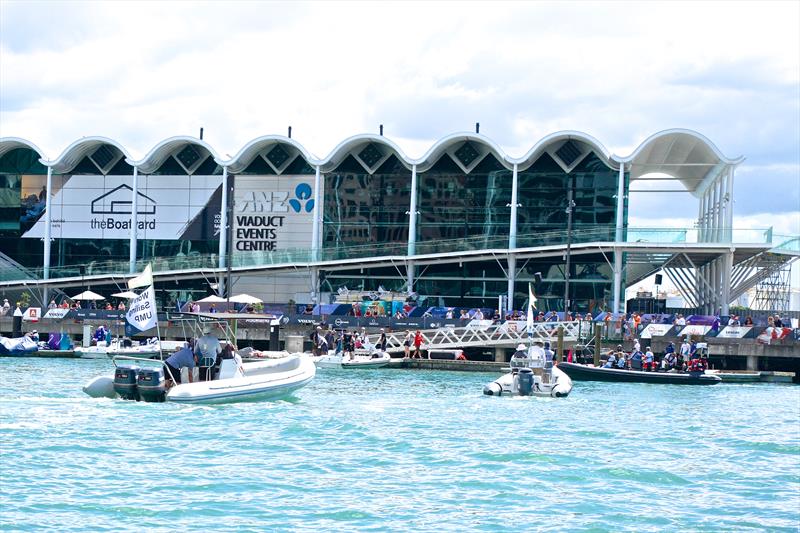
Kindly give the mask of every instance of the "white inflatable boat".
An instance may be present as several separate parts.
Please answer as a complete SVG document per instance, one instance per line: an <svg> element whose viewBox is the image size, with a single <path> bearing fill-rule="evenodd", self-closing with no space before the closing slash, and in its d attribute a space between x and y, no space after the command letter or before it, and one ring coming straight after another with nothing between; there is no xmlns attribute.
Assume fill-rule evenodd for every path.
<svg viewBox="0 0 800 533"><path fill-rule="evenodd" d="M238 355L233 359L223 359L218 373L212 381L196 381L188 384L187 376L182 378L183 383L166 390L164 369L158 367L142 368L132 363L147 361L140 358L121 357L115 358L116 370L114 376L99 376L85 385L82 390L91 397L105 397L158 402L166 401L203 404L275 399L287 396L311 382L316 374L316 366L306 357L290 356L280 359L243 363Z"/></svg>
<svg viewBox="0 0 800 533"><path fill-rule="evenodd" d="M330 353L322 356L311 356L309 357L317 367L322 368L364 369L369 368L379 368L388 365L391 359L388 353L379 351L367 352L356 351L353 358L339 354Z"/></svg>
<svg viewBox="0 0 800 533"><path fill-rule="evenodd" d="M548 397L566 397L571 392L573 385L570 377L549 362L545 361L544 354L538 346L534 346L524 353L516 352L510 362L510 372L485 385L483 391L485 395L491 395L500 396L504 395Z"/></svg>
<svg viewBox="0 0 800 533"><path fill-rule="evenodd" d="M81 346L75 347L74 352L82 358L113 358L117 356L127 356L147 358L157 358L162 354L166 357L183 346L183 341L161 341L160 346L160 353L158 341L151 340L137 345L128 346L124 346L120 339L116 338L111 340L111 344L106 344L105 341L99 341L95 346L83 347Z"/></svg>

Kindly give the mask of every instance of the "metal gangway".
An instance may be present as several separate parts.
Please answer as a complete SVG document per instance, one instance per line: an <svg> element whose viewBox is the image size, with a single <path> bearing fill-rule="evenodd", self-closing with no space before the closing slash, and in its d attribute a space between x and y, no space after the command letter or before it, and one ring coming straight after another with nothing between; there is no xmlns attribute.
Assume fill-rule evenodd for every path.
<svg viewBox="0 0 800 533"><path fill-rule="evenodd" d="M559 329L563 327L563 340L569 342L575 342L582 338L590 338L592 322L586 321L556 322L535 322L529 333L526 321L508 321L497 323L490 320L474 320L463 326L446 326L435 329L419 330L423 340L421 347L424 351L473 347L504 347L513 348L522 343L526 344L531 339L554 343L558 340ZM405 330L387 333L387 353L404 353ZM368 336L370 342L377 341L378 335L373 334ZM418 330L409 330L413 335Z"/></svg>

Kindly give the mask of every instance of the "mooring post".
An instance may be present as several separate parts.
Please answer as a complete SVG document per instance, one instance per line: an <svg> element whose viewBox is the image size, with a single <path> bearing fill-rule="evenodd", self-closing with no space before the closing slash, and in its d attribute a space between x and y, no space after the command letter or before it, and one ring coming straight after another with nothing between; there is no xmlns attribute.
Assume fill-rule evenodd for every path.
<svg viewBox="0 0 800 533"><path fill-rule="evenodd" d="M557 350L554 359L559 362L563 361L564 345L564 327L559 325L557 335Z"/></svg>
<svg viewBox="0 0 800 533"><path fill-rule="evenodd" d="M600 356L602 349L602 326L600 323L596 323L594 327L594 339L595 337L593 360L595 366L600 366Z"/></svg>

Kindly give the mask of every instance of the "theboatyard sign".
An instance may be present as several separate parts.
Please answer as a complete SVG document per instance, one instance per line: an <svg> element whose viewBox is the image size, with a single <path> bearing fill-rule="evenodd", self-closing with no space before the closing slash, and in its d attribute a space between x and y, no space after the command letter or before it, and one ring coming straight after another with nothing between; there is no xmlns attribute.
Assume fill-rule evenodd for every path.
<svg viewBox="0 0 800 533"><path fill-rule="evenodd" d="M136 222L137 234L140 239L167 240L189 239L187 240L212 239L219 235L219 219L221 192L220 176L139 176L137 188ZM53 194L51 202L51 238L100 239L129 239L134 224L132 176L113 176L81 175L75 176L53 177ZM44 238L45 217L43 212L28 231L22 235L26 238Z"/></svg>
<svg viewBox="0 0 800 533"><path fill-rule="evenodd" d="M254 252L270 252L295 248L310 249L311 243L314 202L310 176L235 176L235 184L233 218L233 253Z"/></svg>

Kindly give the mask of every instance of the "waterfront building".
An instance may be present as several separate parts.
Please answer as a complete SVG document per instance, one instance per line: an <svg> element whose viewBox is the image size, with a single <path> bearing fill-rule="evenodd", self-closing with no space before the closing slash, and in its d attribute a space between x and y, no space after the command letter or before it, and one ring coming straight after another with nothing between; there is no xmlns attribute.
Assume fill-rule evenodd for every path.
<svg viewBox="0 0 800 533"><path fill-rule="evenodd" d="M362 134L343 141L326 156L318 159L292 138L274 135L253 139L233 157L223 158L207 142L187 136L165 139L139 160L115 140L99 137L81 138L52 160L28 139L0 138L0 219L1 285L18 288L25 279L55 286L109 283L111 277L138 271L144 262L152 262L157 279L176 280L172 293L193 289L202 293L230 267L236 288L272 302L324 300L342 289L393 290L427 296L429 304L495 307L503 296L506 308L522 308L528 298L528 284L534 281L541 309L562 309L568 279L570 307L581 310L620 309L625 287L662 268L696 307L721 308L738 295L730 280L734 267L775 246L769 238L741 238L732 231L732 194L735 168L743 159L726 157L704 135L688 130L667 130L650 136L628 156L615 156L590 135L574 131L558 132L541 139L519 158L508 155L491 139L477 133L457 133L439 140L419 159L408 158L396 144L382 135ZM698 219L695 228L628 228L627 217L631 185L642 179L677 180L698 199Z"/></svg>

